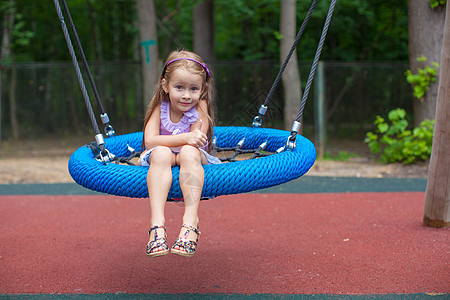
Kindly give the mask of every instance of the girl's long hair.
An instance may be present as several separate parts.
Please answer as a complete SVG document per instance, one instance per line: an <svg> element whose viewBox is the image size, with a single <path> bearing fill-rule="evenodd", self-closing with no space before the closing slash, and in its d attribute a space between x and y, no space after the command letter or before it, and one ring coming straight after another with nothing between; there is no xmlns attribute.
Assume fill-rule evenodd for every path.
<svg viewBox="0 0 450 300"><path fill-rule="evenodd" d="M188 58L196 60L204 64L204 62L200 56L192 52L184 50L178 50L170 53L165 62L164 67L156 87L156 91L147 107L144 124L144 135L142 149L145 149L145 128L155 107L163 101L169 101L169 95L164 90L162 86L162 79L164 79L168 82L172 73L175 69L182 68L194 73L202 76L203 80L203 89L200 96L200 100L206 100L207 104L207 112L203 112L208 116L209 126L207 133L208 142L207 151L211 151L210 143L212 140L215 115L214 103L213 103L215 95L215 90L213 78L209 76L203 66L196 62L187 59L183 59L172 62L167 66L167 63L175 59L184 58ZM199 105L197 109L201 109ZM211 71L209 69L210 74L211 76Z"/></svg>

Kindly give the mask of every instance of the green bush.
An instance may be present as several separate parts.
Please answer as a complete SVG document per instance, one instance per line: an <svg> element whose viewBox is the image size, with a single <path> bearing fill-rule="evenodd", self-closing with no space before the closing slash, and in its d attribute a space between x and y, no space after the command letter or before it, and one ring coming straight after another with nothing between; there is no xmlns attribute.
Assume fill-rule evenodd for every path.
<svg viewBox="0 0 450 300"><path fill-rule="evenodd" d="M445 0L430 0L430 4L431 8L435 8L441 5L445 5L447 1Z"/></svg>
<svg viewBox="0 0 450 300"><path fill-rule="evenodd" d="M426 66L424 69L418 68L418 74L413 74L411 70L406 70L405 75L408 83L410 83L413 87L413 92L414 96L422 102L425 94L428 90L431 83L436 81L436 76L439 65L437 62L432 62L433 66ZM417 57L417 61L422 62L426 62L427 59L423 56L422 56L418 58Z"/></svg>
<svg viewBox="0 0 450 300"><path fill-rule="evenodd" d="M387 122L381 116L377 116L374 122L376 128L375 132L368 132L364 142L367 143L372 153L382 153L380 158L382 162L387 163L401 162L407 164L412 164L419 160L425 161L430 157L432 144L433 134L434 120L425 120L420 123L419 127L414 128L412 131L407 129L409 122L405 119L406 115L406 110L398 108L389 112Z"/></svg>

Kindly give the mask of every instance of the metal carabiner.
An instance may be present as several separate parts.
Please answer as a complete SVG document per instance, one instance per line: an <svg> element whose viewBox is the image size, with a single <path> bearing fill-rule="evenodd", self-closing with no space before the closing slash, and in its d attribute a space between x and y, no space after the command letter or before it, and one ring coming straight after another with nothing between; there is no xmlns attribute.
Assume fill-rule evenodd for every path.
<svg viewBox="0 0 450 300"><path fill-rule="evenodd" d="M101 150L99 154L100 157L99 161L102 161L105 165L110 162L114 161L116 158L116 156L108 151L107 149L104 150L105 154L104 152L103 154Z"/></svg>
<svg viewBox="0 0 450 300"><path fill-rule="evenodd" d="M292 135L288 137L286 144L286 148L291 151L296 148L296 134L294 135Z"/></svg>
<svg viewBox="0 0 450 300"><path fill-rule="evenodd" d="M255 117L253 121L252 126L254 128L260 128L262 124L262 119L259 115Z"/></svg>
<svg viewBox="0 0 450 300"><path fill-rule="evenodd" d="M107 137L111 137L115 136L115 131L112 126L108 124L109 125L106 125L105 129L105 133Z"/></svg>
<svg viewBox="0 0 450 300"><path fill-rule="evenodd" d="M264 116L268 108L266 105L262 104L259 109L258 112L258 116L255 117L253 121L252 126L254 128L260 128L262 124L262 116Z"/></svg>

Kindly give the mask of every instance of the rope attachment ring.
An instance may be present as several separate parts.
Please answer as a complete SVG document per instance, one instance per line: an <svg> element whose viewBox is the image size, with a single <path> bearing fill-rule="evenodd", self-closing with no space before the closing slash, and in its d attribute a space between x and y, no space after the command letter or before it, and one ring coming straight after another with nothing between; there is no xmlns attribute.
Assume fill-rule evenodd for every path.
<svg viewBox="0 0 450 300"><path fill-rule="evenodd" d="M288 137L286 146L289 150L293 150L296 146L296 137L301 127L301 123L297 121L294 121L291 130L291 135Z"/></svg>
<svg viewBox="0 0 450 300"><path fill-rule="evenodd" d="M103 135L101 134L97 134L95 137L95 138L97 145L97 146L100 150L99 154L100 158L97 159L102 162L106 165L106 164L115 160L116 158L116 156L114 154L110 153L108 149L106 149L105 145L105 141Z"/></svg>
<svg viewBox="0 0 450 300"><path fill-rule="evenodd" d="M110 122L110 120L108 114L105 112L100 115L102 122L105 126L105 133L107 137L111 137L115 135L115 131L113 127L109 124Z"/></svg>
<svg viewBox="0 0 450 300"><path fill-rule="evenodd" d="M252 125L253 128L260 128L262 124L262 117L266 114L268 107L267 105L262 104L259 109L258 114L254 119Z"/></svg>
<svg viewBox="0 0 450 300"><path fill-rule="evenodd" d="M294 121L291 129L291 133L289 137L287 138L286 143L284 146L276 150L276 153L280 153L286 150L288 150L292 151L296 148L297 144L296 138L299 131L301 127L301 123L297 121Z"/></svg>

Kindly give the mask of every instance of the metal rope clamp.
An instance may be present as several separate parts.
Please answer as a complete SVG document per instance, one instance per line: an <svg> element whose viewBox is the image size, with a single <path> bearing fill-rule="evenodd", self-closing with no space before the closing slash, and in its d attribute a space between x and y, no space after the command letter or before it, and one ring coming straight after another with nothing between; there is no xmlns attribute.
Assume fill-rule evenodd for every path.
<svg viewBox="0 0 450 300"><path fill-rule="evenodd" d="M294 121L291 131L291 133L289 137L287 139L286 144L278 149L277 149L275 153L280 153L286 150L290 150L291 152L295 147L296 149L296 136L301 126L301 123L297 121Z"/></svg>
<svg viewBox="0 0 450 300"><path fill-rule="evenodd" d="M106 164L115 160L116 159L115 155L111 153L104 147L105 143L104 138L102 134L97 134L95 137L97 145L97 146L100 150L99 155L100 158L96 158L97 160L103 162L106 166Z"/></svg>
<svg viewBox="0 0 450 300"><path fill-rule="evenodd" d="M110 137L115 136L115 131L111 125L109 124L110 120L108 114L106 113L100 115L102 122L105 126L105 133L107 137Z"/></svg>
<svg viewBox="0 0 450 300"><path fill-rule="evenodd" d="M296 149L296 134L297 136L299 129L300 131L301 123L297 121L294 121L293 125L291 129L291 134L287 139L286 145L285 147L290 150L292 151L295 147Z"/></svg>
<svg viewBox="0 0 450 300"><path fill-rule="evenodd" d="M266 105L262 104L258 112L258 116L255 117L253 121L252 126L254 128L260 128L262 123L262 118L265 114L268 108Z"/></svg>

